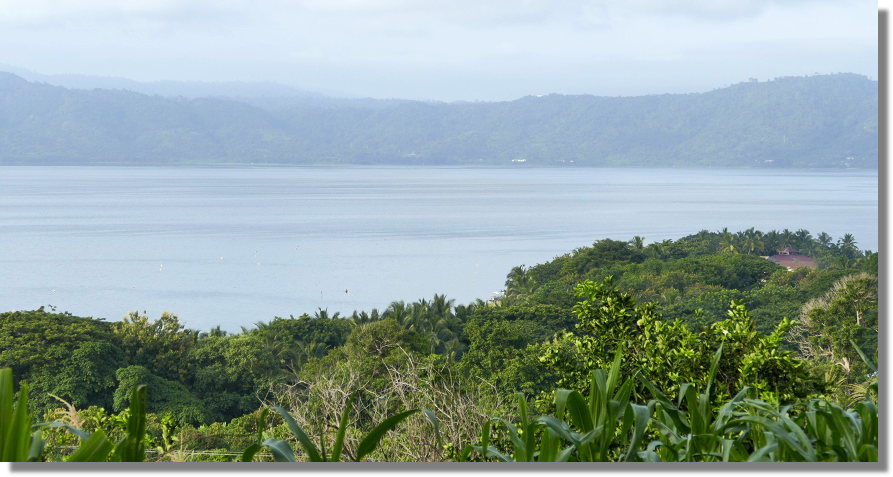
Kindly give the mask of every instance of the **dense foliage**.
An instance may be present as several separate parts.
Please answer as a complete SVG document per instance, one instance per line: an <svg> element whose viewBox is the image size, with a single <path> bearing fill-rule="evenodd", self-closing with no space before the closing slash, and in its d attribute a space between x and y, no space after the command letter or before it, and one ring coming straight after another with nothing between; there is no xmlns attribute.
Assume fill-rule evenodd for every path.
<svg viewBox="0 0 893 477"><path fill-rule="evenodd" d="M412 101L370 102L366 100L300 104L265 108L226 98L168 98L118 90L71 90L28 81L0 72L0 164L87 164L91 163L158 164L276 163L283 164L435 164L714 167L877 167L878 150L878 82L850 74L779 78L768 82L748 82L704 93L617 98L613 97L547 95L493 103L439 103Z"/></svg>
<svg viewBox="0 0 893 477"><path fill-rule="evenodd" d="M237 333L189 330L170 312L155 320L134 312L113 323L43 309L0 313L0 368L10 368L23 398L17 412L64 424L39 430L37 457L21 449L15 456L48 460L83 458L91 449L112 460L120 446L152 460L349 459L421 461L462 460L876 460L877 332L878 328L877 253L859 251L852 235L836 240L802 230L762 232L751 229L737 233L704 231L678 240L647 244L639 236L628 242L605 239L535 267L517 267L509 272L503 296L458 306L441 294L412 303L394 302L384 310L278 317ZM783 247L795 247L818 260L819 267L788 270L763 257ZM133 420L134 396L139 395L142 418ZM127 441L131 427L144 428L138 441Z"/></svg>

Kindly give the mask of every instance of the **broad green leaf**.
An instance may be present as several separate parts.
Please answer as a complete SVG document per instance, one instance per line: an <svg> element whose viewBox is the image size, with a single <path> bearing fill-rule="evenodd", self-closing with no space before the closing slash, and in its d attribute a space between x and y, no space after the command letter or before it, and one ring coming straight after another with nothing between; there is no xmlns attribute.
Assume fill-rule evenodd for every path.
<svg viewBox="0 0 893 477"><path fill-rule="evenodd" d="M558 419L553 416L542 416L537 419L554 432L558 436L575 445L575 446L580 444L580 440L578 436L576 436L565 421Z"/></svg>
<svg viewBox="0 0 893 477"><path fill-rule="evenodd" d="M712 360L707 382L706 394L710 394L712 385L716 376L723 349L723 343L721 343L714 355Z"/></svg>
<svg viewBox="0 0 893 477"><path fill-rule="evenodd" d="M113 452L113 460L121 462L141 462L145 460L146 411L147 390L145 385L139 385L132 392L125 437L121 441L117 443Z"/></svg>
<svg viewBox="0 0 893 477"><path fill-rule="evenodd" d="M28 397L27 386L23 384L20 388L17 402L8 422L8 428L6 432L1 454L4 461L11 462L18 462L27 461L29 453L31 433L30 415L27 410L28 402ZM11 390L11 373L9 390Z"/></svg>
<svg viewBox="0 0 893 477"><path fill-rule="evenodd" d="M292 433L303 447L308 456L308 459L312 462L323 462L324 460L319 451L300 426L295 421L291 415L284 409L275 405L272 409L276 412L281 415Z"/></svg>
<svg viewBox="0 0 893 477"><path fill-rule="evenodd" d="M571 420L575 426L583 432L588 432L594 428L593 416L590 412L587 402L578 391L573 391L567 395L566 407Z"/></svg>
<svg viewBox="0 0 893 477"><path fill-rule="evenodd" d="M42 437L42 432L39 430L33 432L31 438L31 444L28 452L27 461L31 462L35 462L40 458L40 454L42 453L46 443Z"/></svg>
<svg viewBox="0 0 893 477"><path fill-rule="evenodd" d="M382 437L389 431L398 425L404 420L413 414L420 411L417 409L412 409L389 417L383 421L374 428L362 439L357 448L357 453L356 460L359 461L366 455L376 449Z"/></svg>
<svg viewBox="0 0 893 477"><path fill-rule="evenodd" d="M3 367L0 371L0 460L7 462L12 461L12 457L7 455L6 450L7 443L11 436L11 429L13 421L13 381L11 369Z"/></svg>
<svg viewBox="0 0 893 477"><path fill-rule="evenodd" d="M268 447L273 455L275 461L280 462L296 462L294 453L290 446L285 441L269 438L262 443L263 446Z"/></svg>
<svg viewBox="0 0 893 477"><path fill-rule="evenodd" d="M748 415L737 418L736 421L749 422L758 424L762 426L772 433L772 435L788 445L798 456L802 461L815 461L814 449L809 445L808 441L805 443L798 439L800 437L790 430L783 428L775 422L771 421L767 417Z"/></svg>
<svg viewBox="0 0 893 477"><path fill-rule="evenodd" d="M763 462L768 460L769 454L776 451L778 447L778 445L775 441L762 447L749 456L747 460L749 462Z"/></svg>
<svg viewBox="0 0 893 477"><path fill-rule="evenodd" d="M502 423L506 429L514 448L515 461L523 462L530 461L527 457L527 451L525 443L518 434L516 426L505 418L497 418L498 422Z"/></svg>
<svg viewBox="0 0 893 477"><path fill-rule="evenodd" d="M352 394L346 403L344 411L343 410L331 455L329 461L336 462L340 461L341 454L345 436L349 420L349 415L351 411L354 398Z"/></svg>
<svg viewBox="0 0 893 477"><path fill-rule="evenodd" d="M66 429L83 440L87 440L91 437L90 434L78 428L62 422L55 421L51 422L38 424L38 427L54 428L61 427Z"/></svg>
<svg viewBox="0 0 893 477"><path fill-rule="evenodd" d="M633 413L627 413L626 419L634 418L635 426L628 450L624 459L626 461L631 461L634 457L638 456L637 451L640 442L643 436L650 419L650 409L646 406L635 404L629 404L629 408Z"/></svg>
<svg viewBox="0 0 893 477"><path fill-rule="evenodd" d="M95 432L86 440L81 443L77 450L65 460L69 462L105 462L114 448L114 446L107 438L103 430L100 429Z"/></svg>
<svg viewBox="0 0 893 477"><path fill-rule="evenodd" d="M262 449L262 445L259 443L255 443L250 446L244 450L240 460L243 462L252 462L255 455Z"/></svg>
<svg viewBox="0 0 893 477"><path fill-rule="evenodd" d="M433 427L435 434L436 442L439 449L443 446L442 442L442 438L440 430L440 422L433 411L426 409L422 409L422 413L426 416Z"/></svg>
<svg viewBox="0 0 893 477"><path fill-rule="evenodd" d="M876 365L863 351L856 343L854 340L850 339L849 341L853 347L857 352L863 361L874 373L878 373L878 369Z"/></svg>

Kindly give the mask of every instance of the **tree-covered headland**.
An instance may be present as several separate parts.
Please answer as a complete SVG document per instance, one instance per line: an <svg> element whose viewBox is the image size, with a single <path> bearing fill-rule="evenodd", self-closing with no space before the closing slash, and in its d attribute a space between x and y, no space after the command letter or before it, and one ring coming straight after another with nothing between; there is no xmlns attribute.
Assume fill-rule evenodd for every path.
<svg viewBox="0 0 893 477"><path fill-rule="evenodd" d="M877 460L878 254L858 249L855 238L788 230L763 232L752 230L707 232L660 242L601 240L539 265L511 269L502 296L460 305L442 295L344 315L324 310L259 322L238 332L188 330L173 313L155 319L132 311L117 323L43 309L0 313L0 368L10 368L15 383L5 387L0 376L0 419L0 438L10 442L14 422L48 423L25 433L5 460L125 460L192 461L282 460L489 461L730 461L751 460L802 461ZM786 248L815 259L815 266L787 269L766 258ZM11 391L27 398L16 408Z"/></svg>

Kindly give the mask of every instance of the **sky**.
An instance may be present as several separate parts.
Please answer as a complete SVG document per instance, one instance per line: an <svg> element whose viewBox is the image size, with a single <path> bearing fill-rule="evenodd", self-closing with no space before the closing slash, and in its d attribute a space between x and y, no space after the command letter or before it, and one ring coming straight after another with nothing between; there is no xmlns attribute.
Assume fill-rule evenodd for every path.
<svg viewBox="0 0 893 477"><path fill-rule="evenodd" d="M618 96L706 91L755 78L762 81L782 76L851 72L877 78L877 2L859 0L193 0L0 0L0 63L44 74L80 74L123 77L143 81L170 80L207 81L270 81L334 95L450 101L495 101L548 93Z"/></svg>

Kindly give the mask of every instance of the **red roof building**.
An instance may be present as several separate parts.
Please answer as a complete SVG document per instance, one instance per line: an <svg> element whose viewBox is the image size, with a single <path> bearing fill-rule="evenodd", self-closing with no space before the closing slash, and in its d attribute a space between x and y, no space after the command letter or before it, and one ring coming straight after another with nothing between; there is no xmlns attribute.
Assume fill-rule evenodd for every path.
<svg viewBox="0 0 893 477"><path fill-rule="evenodd" d="M805 267L813 269L817 268L818 264L816 259L801 254L793 248L788 247L778 251L778 254L768 257L769 260L781 266L785 267L790 271L799 268Z"/></svg>

